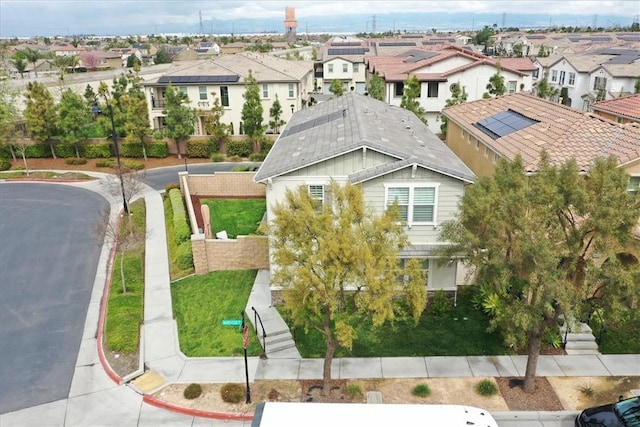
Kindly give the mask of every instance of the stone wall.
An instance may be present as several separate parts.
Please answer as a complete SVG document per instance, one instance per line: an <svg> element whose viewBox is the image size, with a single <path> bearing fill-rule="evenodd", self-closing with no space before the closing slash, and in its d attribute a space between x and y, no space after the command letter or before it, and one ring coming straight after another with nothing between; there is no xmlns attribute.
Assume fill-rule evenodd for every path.
<svg viewBox="0 0 640 427"><path fill-rule="evenodd" d="M253 181L256 172L217 172L212 175L188 175L189 193L194 196L204 196L234 198L262 198L266 197L266 186L262 184L258 184Z"/></svg>

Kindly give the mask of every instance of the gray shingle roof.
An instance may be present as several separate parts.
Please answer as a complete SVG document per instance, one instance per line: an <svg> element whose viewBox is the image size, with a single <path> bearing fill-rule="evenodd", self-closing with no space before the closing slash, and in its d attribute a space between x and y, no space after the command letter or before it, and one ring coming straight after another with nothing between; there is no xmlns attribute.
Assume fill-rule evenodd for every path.
<svg viewBox="0 0 640 427"><path fill-rule="evenodd" d="M295 113L276 142L254 178L256 182L261 182L334 157L365 148L386 154L398 160L374 168L363 170L354 170L350 177L351 182L361 182L413 164L468 182L473 182L475 177L472 171L438 138L411 112L353 92ZM297 126L295 133L286 130ZM342 113L338 119L334 118L337 112ZM326 117L332 120L322 120Z"/></svg>

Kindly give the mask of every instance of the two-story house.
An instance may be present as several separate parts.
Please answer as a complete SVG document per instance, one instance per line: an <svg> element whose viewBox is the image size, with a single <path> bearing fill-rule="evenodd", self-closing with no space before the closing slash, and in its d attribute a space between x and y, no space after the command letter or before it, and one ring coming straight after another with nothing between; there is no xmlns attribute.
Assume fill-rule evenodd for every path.
<svg viewBox="0 0 640 427"><path fill-rule="evenodd" d="M385 86L385 100L388 104L399 106L404 92L404 83L409 78L415 76L421 83L420 105L424 108L429 128L434 133L440 133L440 114L452 92L453 85L460 85L467 94L467 101L481 99L491 76L499 71L504 78L508 93L531 90L531 65L523 65L528 59L520 57L518 64L525 68L521 70L501 65L494 59L466 49L453 46L448 46L440 50L427 50L414 48L392 56L369 56L365 58L368 75L377 73L383 78Z"/></svg>
<svg viewBox="0 0 640 427"><path fill-rule="evenodd" d="M591 104L591 108L595 114L619 123L640 122L640 93L637 94L601 101Z"/></svg>
<svg viewBox="0 0 640 427"><path fill-rule="evenodd" d="M240 134L242 128L241 119L244 102L245 83L250 71L259 84L263 107L265 124L269 122L269 111L276 97L282 108L282 120L288 120L294 112L299 110L308 102L308 98L313 89L313 71L311 62L299 61L290 61L269 55L250 52L245 52L233 55L225 55L208 60L175 63L161 76L144 83L152 129L164 129L165 94L167 86L171 85L187 94L192 108L202 111L210 110L214 105L214 99L217 98L224 111L222 122L231 125L232 134ZM205 135L204 122L204 114L198 114L194 135Z"/></svg>
<svg viewBox="0 0 640 427"><path fill-rule="evenodd" d="M320 93L329 94L331 93L329 89L333 80L338 80L342 83L345 92L354 92L362 94L366 93L366 74L364 57L370 50L366 42L355 39L344 39L337 37L321 47L318 61L321 66L321 72L316 75L316 91Z"/></svg>
<svg viewBox="0 0 640 427"><path fill-rule="evenodd" d="M427 290L443 289L455 290L457 285L464 282L466 272L462 263L455 259L441 259L437 251L448 243L439 240L439 227L442 222L454 218L458 210L458 202L465 190L465 186L473 182L475 177L468 167L412 113L367 96L352 92L300 111L293 116L267 156L254 178L256 182L266 184L267 219L273 218L273 204L283 200L287 189L306 186L311 194L321 200L326 200L328 186L332 179L341 184L349 183L361 187L366 202L374 211L383 212L397 201L410 243L399 255L403 259L419 258L428 272Z"/></svg>

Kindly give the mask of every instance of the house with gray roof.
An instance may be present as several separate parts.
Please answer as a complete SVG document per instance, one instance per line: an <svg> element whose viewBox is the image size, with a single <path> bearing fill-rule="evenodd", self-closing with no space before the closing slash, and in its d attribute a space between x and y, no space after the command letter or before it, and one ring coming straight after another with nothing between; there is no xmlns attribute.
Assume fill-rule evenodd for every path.
<svg viewBox="0 0 640 427"><path fill-rule="evenodd" d="M456 260L443 260L438 257L438 250L448 243L439 240L439 227L442 222L454 218L458 210L458 202L468 184L473 183L475 176L465 164L411 112L364 95L350 93L295 112L254 177L255 182L266 184L267 220L273 216L273 206L284 199L287 190L302 185L308 187L310 194L322 201L327 200L330 180L361 186L367 204L375 211L382 212L397 201L410 243L400 254L403 262L411 258L419 258L428 272L427 290L454 290L465 278L464 265Z"/></svg>

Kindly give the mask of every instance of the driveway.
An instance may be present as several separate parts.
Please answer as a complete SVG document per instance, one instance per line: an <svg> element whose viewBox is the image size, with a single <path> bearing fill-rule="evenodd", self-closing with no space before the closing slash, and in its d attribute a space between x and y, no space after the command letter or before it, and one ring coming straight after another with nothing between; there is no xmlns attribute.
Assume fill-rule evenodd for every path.
<svg viewBox="0 0 640 427"><path fill-rule="evenodd" d="M95 192L61 185L28 183L0 184L0 296L0 388L1 392L0 413L5 413L45 403L67 398L80 345L100 250L92 234L92 225L100 208L107 206L107 201Z"/></svg>

